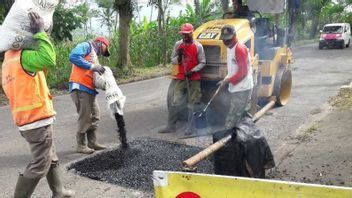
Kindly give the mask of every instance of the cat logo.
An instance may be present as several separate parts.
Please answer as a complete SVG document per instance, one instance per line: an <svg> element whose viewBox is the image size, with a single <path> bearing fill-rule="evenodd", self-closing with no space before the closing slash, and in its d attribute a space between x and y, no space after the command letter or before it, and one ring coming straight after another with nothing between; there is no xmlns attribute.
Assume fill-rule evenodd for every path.
<svg viewBox="0 0 352 198"><path fill-rule="evenodd" d="M196 38L199 39L215 39L217 37L218 33L212 32L203 32Z"/></svg>

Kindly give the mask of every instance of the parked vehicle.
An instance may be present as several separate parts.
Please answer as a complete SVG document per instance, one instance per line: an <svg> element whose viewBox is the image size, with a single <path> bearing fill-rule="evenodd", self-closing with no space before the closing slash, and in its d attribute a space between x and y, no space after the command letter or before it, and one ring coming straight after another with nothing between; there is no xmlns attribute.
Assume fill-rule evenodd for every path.
<svg viewBox="0 0 352 198"><path fill-rule="evenodd" d="M351 32L351 28L349 23L333 23L331 24L326 24L320 32L321 32L319 43L319 49L321 49L325 47L330 48L332 47L335 48L337 47L342 49L346 47L349 47L350 43Z"/></svg>

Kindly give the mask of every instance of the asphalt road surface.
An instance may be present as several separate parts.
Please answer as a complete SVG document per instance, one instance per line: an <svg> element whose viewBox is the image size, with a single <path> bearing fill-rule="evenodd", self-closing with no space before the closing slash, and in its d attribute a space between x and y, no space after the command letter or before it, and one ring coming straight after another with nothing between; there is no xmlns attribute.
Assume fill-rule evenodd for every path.
<svg viewBox="0 0 352 198"><path fill-rule="evenodd" d="M295 62L292 66L293 76L293 85L292 94L289 102L286 106L274 109L256 123L267 136L268 141L274 153L280 147L285 139L307 121L309 117L324 110L323 106L329 99L337 93L339 87L350 82L352 78L352 61L351 56L352 48L341 49L319 50L316 43L293 48ZM168 134L158 134L157 130L164 126L167 118L166 97L169 79L165 77L153 79L119 86L127 97L127 102L125 106L125 119L129 138L142 137L149 137L156 138L194 145L205 146L211 144L211 139L206 137L183 140L179 140L180 133ZM24 167L30 159L28 145L20 135L13 123L8 106L0 107L0 191L0 197L6 197L12 195L18 174ZM74 106L69 95L55 97L54 103L57 114L54 130L56 147L62 164L67 164L86 156L74 153L75 143L76 121L77 117ZM119 142L116 130L116 122L110 116L104 104L104 94L99 94L98 98L101 109L101 122L98 134L99 141L111 147L118 146Z"/></svg>

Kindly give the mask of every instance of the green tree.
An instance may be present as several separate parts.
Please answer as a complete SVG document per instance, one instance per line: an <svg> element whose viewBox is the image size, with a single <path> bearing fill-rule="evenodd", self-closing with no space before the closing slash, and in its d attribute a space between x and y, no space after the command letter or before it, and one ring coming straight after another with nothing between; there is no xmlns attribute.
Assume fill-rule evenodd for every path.
<svg viewBox="0 0 352 198"><path fill-rule="evenodd" d="M321 17L321 13L325 6L326 6L331 3L331 0L312 0L308 1L303 1L302 4L302 11L306 14L309 21L310 19L311 23L309 34L309 38L311 39L314 38L317 32L319 24L320 24Z"/></svg>
<svg viewBox="0 0 352 198"><path fill-rule="evenodd" d="M158 34L161 41L161 45L160 46L162 50L162 53L160 57L160 62L162 62L164 66L165 65L166 65L167 60L166 45L166 33L165 35L166 29L165 31L167 21L166 19L166 15L169 5L170 7L171 0L150 0L149 3L150 5L154 5L158 10L158 15L157 19L158 23Z"/></svg>
<svg viewBox="0 0 352 198"><path fill-rule="evenodd" d="M194 0L194 10L196 15L197 15L201 14L200 1L198 0Z"/></svg>
<svg viewBox="0 0 352 198"><path fill-rule="evenodd" d="M116 25L117 23L115 15L117 14L113 7L114 5L114 1L112 0L96 0L96 2L101 9L102 7L102 11L97 15L100 17L102 24L105 24L108 28L109 33L113 32L112 31L112 29L116 29Z"/></svg>
<svg viewBox="0 0 352 198"><path fill-rule="evenodd" d="M322 9L322 14L321 12L322 17L322 21L325 23L340 22L347 22L351 23L352 21L351 21L348 19L351 12L350 9L351 4L352 0L337 0L339 1L335 1L328 4ZM320 24L323 25L325 24Z"/></svg>
<svg viewBox="0 0 352 198"><path fill-rule="evenodd" d="M187 14L186 14L189 18L189 23L190 21L193 25L198 26L203 23L216 18L217 14L215 11L216 6L214 6L215 4L210 1L212 0L203 0L200 2L200 6L199 11L196 12L195 8L194 8L189 4L186 5L186 10Z"/></svg>
<svg viewBox="0 0 352 198"><path fill-rule="evenodd" d="M70 40L71 42L73 38L72 33L75 29L80 28L82 28L83 25L87 23L88 19L89 6L85 3L82 4L72 8L65 8L63 3L60 3L57 7L54 13L53 20L53 24L52 37L57 41Z"/></svg>

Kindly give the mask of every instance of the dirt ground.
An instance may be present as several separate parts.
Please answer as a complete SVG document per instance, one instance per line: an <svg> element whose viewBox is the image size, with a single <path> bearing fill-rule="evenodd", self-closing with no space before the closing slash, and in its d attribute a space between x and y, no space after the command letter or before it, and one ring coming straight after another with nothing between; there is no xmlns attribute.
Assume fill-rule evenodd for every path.
<svg viewBox="0 0 352 198"><path fill-rule="evenodd" d="M330 100L328 105L329 109L327 114L320 119L315 120L305 127L297 134L289 140L287 146L292 148L290 152L277 161L277 167L269 172L269 177L274 179L299 182L351 187L352 187L352 133L352 90L351 85L341 88L338 95Z"/></svg>

